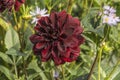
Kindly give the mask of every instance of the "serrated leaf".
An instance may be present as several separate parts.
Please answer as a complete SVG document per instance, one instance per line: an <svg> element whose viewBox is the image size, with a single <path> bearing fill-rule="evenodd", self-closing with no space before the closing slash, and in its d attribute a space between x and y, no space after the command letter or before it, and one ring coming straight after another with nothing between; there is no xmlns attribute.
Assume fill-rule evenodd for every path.
<svg viewBox="0 0 120 80"><path fill-rule="evenodd" d="M20 43L18 34L11 26L7 32L6 31L5 40L5 44L7 49L9 49L13 47L17 49L21 48L20 47Z"/></svg>

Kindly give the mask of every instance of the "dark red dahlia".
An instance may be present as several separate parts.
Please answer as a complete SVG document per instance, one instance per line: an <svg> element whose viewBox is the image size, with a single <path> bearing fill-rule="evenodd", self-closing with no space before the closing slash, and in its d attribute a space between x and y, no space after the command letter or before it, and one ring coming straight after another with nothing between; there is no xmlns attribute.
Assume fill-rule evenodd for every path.
<svg viewBox="0 0 120 80"><path fill-rule="evenodd" d="M33 49L34 53L41 56L41 60L44 61L44 62L49 60L52 59L56 65L62 64L66 62L71 62L77 59L78 55L79 57L80 50L79 46L84 42L84 38L81 35L81 34L83 31L82 26L81 28L80 23L78 19L77 18L73 18L72 16L68 14L64 11L57 13L56 12L52 12L49 17L41 17L38 22L34 29L35 29L36 33L30 37L31 42L34 44Z"/></svg>
<svg viewBox="0 0 120 80"><path fill-rule="evenodd" d="M10 11L14 5L15 11L18 11L20 7L25 1L26 0L0 0L0 12L2 12L7 9Z"/></svg>

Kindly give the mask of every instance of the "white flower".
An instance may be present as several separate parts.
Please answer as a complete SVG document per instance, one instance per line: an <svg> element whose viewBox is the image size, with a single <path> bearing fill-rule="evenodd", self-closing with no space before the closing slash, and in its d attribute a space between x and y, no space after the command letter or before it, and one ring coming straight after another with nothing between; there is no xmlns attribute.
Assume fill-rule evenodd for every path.
<svg viewBox="0 0 120 80"><path fill-rule="evenodd" d="M112 7L108 6L104 6L103 9L104 9L103 13L106 15L115 14L116 12L116 10Z"/></svg>
<svg viewBox="0 0 120 80"><path fill-rule="evenodd" d="M106 9L103 13L106 15L109 14L109 13Z"/></svg>
<svg viewBox="0 0 120 80"><path fill-rule="evenodd" d="M50 15L45 13L47 13L47 10L45 9L41 9L38 7L36 7L36 10L30 12L30 13L33 17L33 19L31 23L37 23L37 22L40 18L45 16L49 16Z"/></svg>
<svg viewBox="0 0 120 80"><path fill-rule="evenodd" d="M103 7L105 10L109 10L110 8L110 6L105 6Z"/></svg>
<svg viewBox="0 0 120 80"><path fill-rule="evenodd" d="M116 13L116 10L112 7L109 9L110 13Z"/></svg>
<svg viewBox="0 0 120 80"><path fill-rule="evenodd" d="M107 16L109 15L104 15L103 18L103 23L105 23L111 26L113 25L117 25L118 22L120 22L120 18L115 16L116 15Z"/></svg>
<svg viewBox="0 0 120 80"><path fill-rule="evenodd" d="M102 19L103 17L103 23L105 23L111 26L113 25L117 25L118 22L120 22L120 18L116 16L116 10L112 7L108 6L104 6L103 9L104 9Z"/></svg>

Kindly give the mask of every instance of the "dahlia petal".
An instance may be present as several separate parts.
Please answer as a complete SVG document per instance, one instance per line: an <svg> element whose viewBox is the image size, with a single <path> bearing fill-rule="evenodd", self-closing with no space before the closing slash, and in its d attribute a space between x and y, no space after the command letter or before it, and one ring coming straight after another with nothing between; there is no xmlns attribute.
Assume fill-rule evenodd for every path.
<svg viewBox="0 0 120 80"><path fill-rule="evenodd" d="M69 27L65 28L65 34L68 36L72 36L74 31L74 28L67 28Z"/></svg>
<svg viewBox="0 0 120 80"><path fill-rule="evenodd" d="M52 25L51 25L53 29L56 27L57 27L56 18L57 20L56 15L56 13L54 11L52 14L51 12L50 18Z"/></svg>
<svg viewBox="0 0 120 80"><path fill-rule="evenodd" d="M40 55L41 50L40 49L36 49L36 45L33 46L33 51L35 55Z"/></svg>
<svg viewBox="0 0 120 80"><path fill-rule="evenodd" d="M36 35L32 35L30 38L31 42L34 44L38 42L43 42L44 40L45 39L41 36Z"/></svg>
<svg viewBox="0 0 120 80"><path fill-rule="evenodd" d="M71 51L70 48L67 48L66 52L62 53L61 55L64 57L69 58L70 56Z"/></svg>
<svg viewBox="0 0 120 80"><path fill-rule="evenodd" d="M68 57L63 57L62 59L66 62L71 62L75 60L76 60L79 55L75 55L79 53L71 53L71 56L67 58Z"/></svg>
<svg viewBox="0 0 120 80"><path fill-rule="evenodd" d="M62 40L67 38L67 35L64 33L60 35L60 39L62 39Z"/></svg>
<svg viewBox="0 0 120 80"><path fill-rule="evenodd" d="M35 47L37 48L35 49L40 49L44 48L46 44L44 42L40 43L41 42L37 43Z"/></svg>
<svg viewBox="0 0 120 80"><path fill-rule="evenodd" d="M2 12L7 9L9 11L11 11L12 7L13 5L14 7L14 1L12 0L0 0L0 12Z"/></svg>
<svg viewBox="0 0 120 80"><path fill-rule="evenodd" d="M51 53L50 55L49 52L50 46L45 48L41 51L41 57L42 61L48 61L50 58Z"/></svg>
<svg viewBox="0 0 120 80"><path fill-rule="evenodd" d="M56 57L53 58L55 65L59 65L65 63L65 61L64 61L60 58L59 57L55 58Z"/></svg>
<svg viewBox="0 0 120 80"><path fill-rule="evenodd" d="M66 23L68 15L67 13L66 15L66 11L63 11L59 13L58 16L58 24L61 30L63 28L65 23Z"/></svg>
<svg viewBox="0 0 120 80"><path fill-rule="evenodd" d="M82 33L83 32L83 28L79 26L77 26L74 31L74 34L77 35Z"/></svg>
<svg viewBox="0 0 120 80"><path fill-rule="evenodd" d="M63 52L67 51L66 50L65 46L63 42L58 42L57 46L59 51Z"/></svg>
<svg viewBox="0 0 120 80"><path fill-rule="evenodd" d="M79 35L78 37L77 35L77 38L79 42L78 43L79 45L83 43L84 43L85 40L83 36Z"/></svg>
<svg viewBox="0 0 120 80"><path fill-rule="evenodd" d="M71 37L69 37L65 40L64 41L66 45L66 46L73 47L80 45L78 44L78 40L75 35L73 38L73 36Z"/></svg>
<svg viewBox="0 0 120 80"><path fill-rule="evenodd" d="M72 51L70 52L74 53L78 53L79 55L80 49L79 47L74 47L69 49Z"/></svg>

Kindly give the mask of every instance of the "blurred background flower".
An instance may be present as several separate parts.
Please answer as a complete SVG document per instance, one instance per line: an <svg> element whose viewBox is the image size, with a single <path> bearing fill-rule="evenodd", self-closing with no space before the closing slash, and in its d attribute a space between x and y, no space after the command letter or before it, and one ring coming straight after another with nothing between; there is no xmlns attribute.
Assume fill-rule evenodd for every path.
<svg viewBox="0 0 120 80"><path fill-rule="evenodd" d="M104 9L103 14L104 12L103 17L103 23L105 23L111 26L113 25L117 25L118 22L120 22L120 18L117 16L116 15L116 10L112 7L108 6L104 6L103 9Z"/></svg>
<svg viewBox="0 0 120 80"><path fill-rule="evenodd" d="M20 7L25 1L26 0L14 0L16 1L12 0L0 0L0 12L4 12L2 11L7 10L11 11L11 10L14 5L15 11L18 11Z"/></svg>

